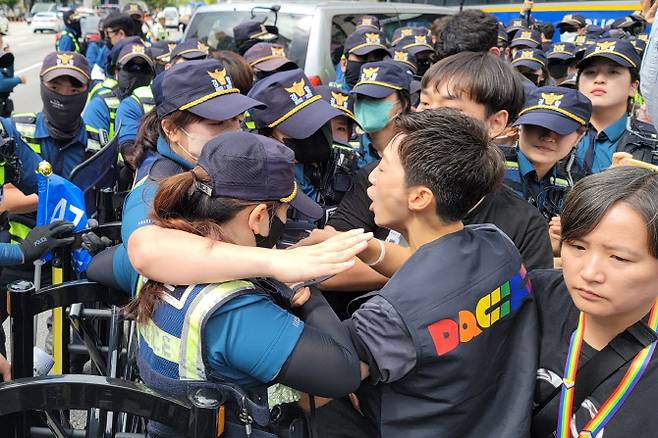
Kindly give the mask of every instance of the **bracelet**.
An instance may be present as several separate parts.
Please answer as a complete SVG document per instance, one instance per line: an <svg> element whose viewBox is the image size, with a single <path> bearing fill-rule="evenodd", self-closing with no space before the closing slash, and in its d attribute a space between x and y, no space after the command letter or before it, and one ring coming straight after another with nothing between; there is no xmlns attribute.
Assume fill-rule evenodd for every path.
<svg viewBox="0 0 658 438"><path fill-rule="evenodd" d="M374 266L380 263L384 260L386 252L384 243L382 240L376 239L375 240L379 243L380 249L380 254L377 260L371 263L364 263L369 266Z"/></svg>

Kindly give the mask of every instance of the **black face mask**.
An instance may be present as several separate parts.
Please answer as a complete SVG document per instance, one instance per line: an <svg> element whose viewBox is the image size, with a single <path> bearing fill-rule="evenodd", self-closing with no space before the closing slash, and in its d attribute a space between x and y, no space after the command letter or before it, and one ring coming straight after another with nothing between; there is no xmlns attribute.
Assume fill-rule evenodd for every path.
<svg viewBox="0 0 658 438"><path fill-rule="evenodd" d="M554 63L549 63L548 67L549 73L552 78L559 79L566 77L568 73L568 68L567 64L560 62L552 62Z"/></svg>
<svg viewBox="0 0 658 438"><path fill-rule="evenodd" d="M62 95L49 89L42 83L41 86L41 96L43 104L43 111L46 122L47 129L50 136L57 140L69 140L77 136L82 125L81 114L85 106L88 94L87 92L80 93L73 95Z"/></svg>
<svg viewBox="0 0 658 438"><path fill-rule="evenodd" d="M540 84L540 76L536 74L532 73L523 73L523 76L527 78L529 81L538 86L542 86Z"/></svg>
<svg viewBox="0 0 658 438"><path fill-rule="evenodd" d="M256 245L262 248L266 248L270 249L274 247L284 234L285 229L285 225L274 212L271 212L270 228L268 236L263 236L259 234L255 234Z"/></svg>
<svg viewBox="0 0 658 438"><path fill-rule="evenodd" d="M310 136L304 139L285 138L282 142L294 152L296 161L301 164L307 164L325 162L330 158L331 152L331 146L333 141L332 136L330 121Z"/></svg>
<svg viewBox="0 0 658 438"><path fill-rule="evenodd" d="M153 72L132 72L121 69L118 74L117 80L118 82L117 91L119 99L122 99L128 96L137 88L144 86L149 85L153 77Z"/></svg>
<svg viewBox="0 0 658 438"><path fill-rule="evenodd" d="M82 32L81 29L81 25L79 21L77 20L70 22L66 25L70 28L75 32L77 36L81 36Z"/></svg>
<svg viewBox="0 0 658 438"><path fill-rule="evenodd" d="M366 62L348 60L347 62L346 69L344 74L345 78L345 81L348 85L350 89L354 87L359 80L360 76L360 72L361 66Z"/></svg>

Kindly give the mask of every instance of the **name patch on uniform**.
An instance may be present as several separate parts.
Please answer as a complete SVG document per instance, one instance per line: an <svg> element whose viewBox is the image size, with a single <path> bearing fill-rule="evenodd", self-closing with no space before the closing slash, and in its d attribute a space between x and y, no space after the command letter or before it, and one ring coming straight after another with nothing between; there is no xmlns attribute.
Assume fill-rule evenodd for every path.
<svg viewBox="0 0 658 438"><path fill-rule="evenodd" d="M455 350L461 343L468 343L501 320L507 317L521 306L526 297L530 294L530 283L525 281L526 271L523 266L520 272L499 287L483 296L477 302L474 309L464 309L460 311L452 318L446 318L430 324L427 328L435 346L438 357Z"/></svg>

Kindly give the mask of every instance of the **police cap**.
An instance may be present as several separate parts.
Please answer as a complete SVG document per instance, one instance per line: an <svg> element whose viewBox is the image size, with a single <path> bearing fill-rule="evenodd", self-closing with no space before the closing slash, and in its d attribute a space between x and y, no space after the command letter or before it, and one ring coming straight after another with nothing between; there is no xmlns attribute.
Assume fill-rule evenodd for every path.
<svg viewBox="0 0 658 438"><path fill-rule="evenodd" d="M198 165L203 168L210 177L210 182L195 182L195 188L212 197L225 197L249 201L278 201L289 205L311 219L319 219L323 214L322 208L303 193L296 182L294 173L295 159L293 151L277 141L267 137L247 132L232 132L222 134L212 139L204 146L198 160Z"/></svg>
<svg viewBox="0 0 658 438"><path fill-rule="evenodd" d="M385 35L382 31L377 31L366 28L356 29L352 34L349 35L344 44L344 50L346 54L354 54L358 56L364 56L378 50L387 53L387 48L385 44Z"/></svg>
<svg viewBox="0 0 658 438"><path fill-rule="evenodd" d="M255 83L248 95L253 98L266 104L268 109L255 109L249 112L257 128L277 128L290 138L299 139L308 138L330 120L335 117L342 115L342 112L334 108L327 102L313 89L310 81L301 69L296 69L275 73Z"/></svg>
<svg viewBox="0 0 658 438"><path fill-rule="evenodd" d="M599 57L608 59L624 67L638 69L640 65L641 59L633 45L628 41L616 39L602 39L591 45L587 46L583 59L578 64L579 69L590 60Z"/></svg>
<svg viewBox="0 0 658 438"><path fill-rule="evenodd" d="M514 125L533 125L543 127L562 135L567 135L588 124L592 110L592 105L590 100L577 90L562 87L547 86L534 89L527 94L524 107Z"/></svg>
<svg viewBox="0 0 658 438"><path fill-rule="evenodd" d="M409 71L396 62L389 60L367 63L361 67L360 79L354 87L351 93L358 95L379 99L382 99L399 90L405 90L410 93L410 89L412 76Z"/></svg>
<svg viewBox="0 0 658 438"><path fill-rule="evenodd" d="M244 55L245 60L255 69L265 72L289 70L299 68L295 63L287 58L284 47L279 44L261 42L256 44L247 50Z"/></svg>
<svg viewBox="0 0 658 438"><path fill-rule="evenodd" d="M78 80L84 84L89 84L90 80L90 70L86 59L82 54L71 52L52 52L44 58L41 68L40 77L43 82L47 82L62 76L70 76Z"/></svg>
<svg viewBox="0 0 658 438"><path fill-rule="evenodd" d="M234 84L224 65L215 59L195 60L176 64L155 78L152 85L157 114L161 118L177 110L186 110L201 117L211 120L221 121L233 118L252 108L265 108L262 103L241 94Z"/></svg>

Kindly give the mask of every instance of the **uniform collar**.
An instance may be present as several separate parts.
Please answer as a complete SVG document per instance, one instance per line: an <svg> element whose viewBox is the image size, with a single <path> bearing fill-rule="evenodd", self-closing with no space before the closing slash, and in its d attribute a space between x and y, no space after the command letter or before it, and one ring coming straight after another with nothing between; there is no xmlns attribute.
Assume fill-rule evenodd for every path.
<svg viewBox="0 0 658 438"><path fill-rule="evenodd" d="M611 125L604 129L602 132L607 138L611 143L616 143L620 138L626 129L627 119L628 116L625 113L621 118L616 121Z"/></svg>
<svg viewBox="0 0 658 438"><path fill-rule="evenodd" d="M533 165L528 158L522 152L519 147L517 150L517 160L520 174L524 178L529 174L536 171ZM546 174L545 178L555 176L556 172L556 168L555 166Z"/></svg>
<svg viewBox="0 0 658 438"><path fill-rule="evenodd" d="M163 136L159 136L157 143L157 150L161 155L170 159L174 161L188 170L193 168L194 166L193 164L179 156L173 151Z"/></svg>

